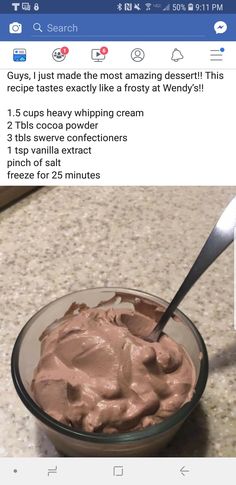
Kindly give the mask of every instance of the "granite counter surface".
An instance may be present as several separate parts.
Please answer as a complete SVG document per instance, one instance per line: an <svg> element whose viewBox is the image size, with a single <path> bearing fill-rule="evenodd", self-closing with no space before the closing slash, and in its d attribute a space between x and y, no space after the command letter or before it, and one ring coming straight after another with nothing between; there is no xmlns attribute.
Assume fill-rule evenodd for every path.
<svg viewBox="0 0 236 485"><path fill-rule="evenodd" d="M10 372L10 360L12 348L20 330L29 318L39 309L52 300L74 290L98 286L120 286L141 289L171 300L223 208L235 193L235 188L210 187L98 187L52 187L39 190L0 214L0 274L1 296L1 372L0 405L1 429L0 456L58 456L56 451L45 436L37 428L34 419L20 401L13 387ZM233 247L230 247L197 283L180 307L198 327L206 342L210 360L210 373L207 387L201 402L171 444L163 451L162 456L236 456L236 333L233 327Z"/></svg>

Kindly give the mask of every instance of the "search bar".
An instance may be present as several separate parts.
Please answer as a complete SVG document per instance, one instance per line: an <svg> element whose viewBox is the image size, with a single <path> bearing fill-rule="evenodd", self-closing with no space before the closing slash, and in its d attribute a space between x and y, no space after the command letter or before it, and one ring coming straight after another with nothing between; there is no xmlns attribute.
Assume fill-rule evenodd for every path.
<svg viewBox="0 0 236 485"><path fill-rule="evenodd" d="M79 27L78 25L73 23L71 24L65 23L67 24L49 23L44 26L43 24L39 22L34 22L36 23L33 23L32 27L35 32L48 33L55 33L64 34L62 33L71 34L75 34L79 33Z"/></svg>

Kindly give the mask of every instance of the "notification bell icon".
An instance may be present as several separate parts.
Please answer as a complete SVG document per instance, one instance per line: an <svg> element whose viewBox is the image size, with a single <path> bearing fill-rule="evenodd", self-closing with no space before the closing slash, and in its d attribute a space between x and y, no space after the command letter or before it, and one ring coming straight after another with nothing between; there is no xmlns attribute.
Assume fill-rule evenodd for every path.
<svg viewBox="0 0 236 485"><path fill-rule="evenodd" d="M175 62L177 62L182 59L184 58L184 57L180 50L178 49L174 49L172 53L172 55L171 60Z"/></svg>

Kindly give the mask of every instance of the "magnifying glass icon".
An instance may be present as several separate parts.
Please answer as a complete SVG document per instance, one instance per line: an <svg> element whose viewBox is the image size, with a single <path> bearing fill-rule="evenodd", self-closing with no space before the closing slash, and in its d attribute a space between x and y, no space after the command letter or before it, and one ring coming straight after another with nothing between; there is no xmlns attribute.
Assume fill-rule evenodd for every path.
<svg viewBox="0 0 236 485"><path fill-rule="evenodd" d="M33 26L33 30L43 32L42 27L40 23L34 23Z"/></svg>

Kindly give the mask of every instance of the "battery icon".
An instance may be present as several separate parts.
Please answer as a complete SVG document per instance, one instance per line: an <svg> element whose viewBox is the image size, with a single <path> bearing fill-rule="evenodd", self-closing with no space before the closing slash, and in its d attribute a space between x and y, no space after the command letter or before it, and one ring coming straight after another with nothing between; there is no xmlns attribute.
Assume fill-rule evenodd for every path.
<svg viewBox="0 0 236 485"><path fill-rule="evenodd" d="M194 9L194 4L193 3L189 3L187 7L188 7L188 11L193 11Z"/></svg>

